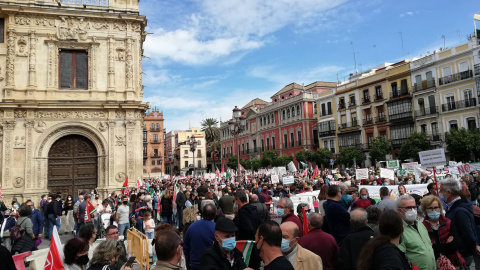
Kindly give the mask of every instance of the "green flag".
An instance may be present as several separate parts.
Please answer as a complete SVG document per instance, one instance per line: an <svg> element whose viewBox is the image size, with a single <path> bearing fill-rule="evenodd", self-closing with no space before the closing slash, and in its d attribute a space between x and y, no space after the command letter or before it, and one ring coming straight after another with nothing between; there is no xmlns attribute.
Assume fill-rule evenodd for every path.
<svg viewBox="0 0 480 270"><path fill-rule="evenodd" d="M227 166L226 179L229 179L230 175L230 168L228 167Z"/></svg>

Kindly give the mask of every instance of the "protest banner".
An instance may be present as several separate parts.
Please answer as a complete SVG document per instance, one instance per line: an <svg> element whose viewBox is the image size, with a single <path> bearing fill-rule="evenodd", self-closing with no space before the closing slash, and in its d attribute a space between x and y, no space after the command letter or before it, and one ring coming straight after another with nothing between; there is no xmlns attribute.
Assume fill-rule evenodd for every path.
<svg viewBox="0 0 480 270"><path fill-rule="evenodd" d="M282 178L282 182L285 186L286 185L294 184L294 176L285 176Z"/></svg>
<svg viewBox="0 0 480 270"><path fill-rule="evenodd" d="M399 168L399 160L388 160L387 163L387 168L391 169L395 168Z"/></svg>
<svg viewBox="0 0 480 270"><path fill-rule="evenodd" d="M380 168L380 177L383 178L394 179L394 170L382 168Z"/></svg>
<svg viewBox="0 0 480 270"><path fill-rule="evenodd" d="M407 177L409 175L409 171L405 169L398 169L396 172L397 177Z"/></svg>
<svg viewBox="0 0 480 270"><path fill-rule="evenodd" d="M409 163L402 163L402 169L404 169L408 171L409 172L414 172L414 168L419 166L418 162L413 162Z"/></svg>
<svg viewBox="0 0 480 270"><path fill-rule="evenodd" d="M356 169L356 180L359 180L368 179L368 170L367 168L363 168L361 169Z"/></svg>
<svg viewBox="0 0 480 270"><path fill-rule="evenodd" d="M446 164L445 152L443 148L440 148L432 150L424 151L418 153L419 155L420 161L422 165L428 167L432 167L444 165Z"/></svg>
<svg viewBox="0 0 480 270"><path fill-rule="evenodd" d="M417 194L421 196L424 196L427 192L428 194L427 185L429 184L415 184L411 185L403 185L406 189L406 193L409 194ZM378 200L380 199L380 191L379 191L382 186L360 185L359 190L362 188L366 188L368 191L369 197ZM391 191L391 195L392 199L396 199L399 196L398 191L398 185L388 185L387 188Z"/></svg>
<svg viewBox="0 0 480 270"><path fill-rule="evenodd" d="M279 176L277 175L271 175L271 180L272 184L280 183L279 182Z"/></svg>

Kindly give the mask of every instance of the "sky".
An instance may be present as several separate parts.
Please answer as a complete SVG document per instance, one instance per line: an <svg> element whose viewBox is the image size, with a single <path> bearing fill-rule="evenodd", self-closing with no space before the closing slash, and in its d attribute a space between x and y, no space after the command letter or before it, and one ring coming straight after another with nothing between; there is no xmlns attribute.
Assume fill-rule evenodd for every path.
<svg viewBox="0 0 480 270"><path fill-rule="evenodd" d="M270 97L286 85L294 82L307 85L316 81L342 81L357 70L362 72L385 62L391 63L426 55L444 46L449 47L467 42L467 36L474 32L473 14L480 11L479 0L448 1L444 0L427 1L333 0L141 0L140 5L140 14L145 15L148 21L147 29L148 34L144 46L143 72L144 100L164 113L164 127L167 131L199 127L202 120L212 118L223 121L230 120L234 106L242 107L255 98L271 101Z"/></svg>

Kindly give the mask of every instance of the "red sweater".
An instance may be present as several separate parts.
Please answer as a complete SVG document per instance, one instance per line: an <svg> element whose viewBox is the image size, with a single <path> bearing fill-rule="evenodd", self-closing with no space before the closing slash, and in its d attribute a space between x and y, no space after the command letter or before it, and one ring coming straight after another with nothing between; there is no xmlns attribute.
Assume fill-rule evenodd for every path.
<svg viewBox="0 0 480 270"><path fill-rule="evenodd" d="M303 235L303 226L300 220L297 216L292 213L290 213L288 214L283 216L282 219L282 223L289 221L293 222L299 227L300 233L300 237L304 236Z"/></svg>
<svg viewBox="0 0 480 270"><path fill-rule="evenodd" d="M313 229L299 240L298 244L306 249L307 249L321 257L324 270L334 270L337 265L339 250L338 246L334 237L320 229Z"/></svg>

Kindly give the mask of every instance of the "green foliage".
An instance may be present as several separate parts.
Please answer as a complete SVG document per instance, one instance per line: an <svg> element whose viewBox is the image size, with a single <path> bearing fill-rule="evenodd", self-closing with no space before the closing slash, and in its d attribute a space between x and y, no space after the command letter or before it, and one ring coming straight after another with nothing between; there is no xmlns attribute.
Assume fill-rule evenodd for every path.
<svg viewBox="0 0 480 270"><path fill-rule="evenodd" d="M475 131L468 131L464 128L460 129L461 130L452 129L446 134L446 138L447 150L449 153L451 158L457 161L467 161L471 160L471 154L473 154L476 158L480 156L480 134Z"/></svg>
<svg viewBox="0 0 480 270"><path fill-rule="evenodd" d="M330 164L330 159L334 158L333 157L333 153L329 150L325 148L319 148L314 154L313 152L314 162L318 165L322 164L325 166L329 166Z"/></svg>
<svg viewBox="0 0 480 270"><path fill-rule="evenodd" d="M228 164L226 165L232 169L236 170L237 168L237 156L233 155L231 156L230 156L226 164Z"/></svg>
<svg viewBox="0 0 480 270"><path fill-rule="evenodd" d="M241 158L240 163L246 170L251 170L252 168L252 162L248 159L242 159Z"/></svg>
<svg viewBox="0 0 480 270"><path fill-rule="evenodd" d="M208 119L204 119L201 123L202 128L201 129L205 134L205 136L207 144L209 144L213 142L214 141L220 141L220 132L218 126L217 128L218 122L218 120L214 118L206 118Z"/></svg>
<svg viewBox="0 0 480 270"><path fill-rule="evenodd" d="M252 170L257 171L262 167L262 163L260 159L256 158L254 158L251 162Z"/></svg>
<svg viewBox="0 0 480 270"><path fill-rule="evenodd" d="M284 155L277 157L276 165L279 166L284 166L288 164L289 162L293 161L293 156L288 155L284 154Z"/></svg>
<svg viewBox="0 0 480 270"><path fill-rule="evenodd" d="M356 164L360 164L364 160L364 156L357 148L353 147L348 147L350 148L345 148L341 150L339 156L336 161L338 162L336 163L342 164L348 167L352 166L354 158L356 160Z"/></svg>
<svg viewBox="0 0 480 270"><path fill-rule="evenodd" d="M267 150L268 151L264 151L261 160L261 164L263 167L274 166L276 165L276 163L278 155L275 151Z"/></svg>
<svg viewBox="0 0 480 270"><path fill-rule="evenodd" d="M312 152L304 149L301 150L295 153L295 157L297 161L301 161L306 162L311 160Z"/></svg>
<svg viewBox="0 0 480 270"><path fill-rule="evenodd" d="M403 143L399 154L399 158L403 160L409 159L412 158L417 161L419 161L419 157L418 152L429 150L431 149L431 145L426 136L424 133L419 133L415 132L410 135L410 136L405 143Z"/></svg>
<svg viewBox="0 0 480 270"><path fill-rule="evenodd" d="M391 142L383 137L379 136L373 140L373 142L370 147L370 155L375 164L377 162L385 160L386 154L387 154L391 153L392 149Z"/></svg>

